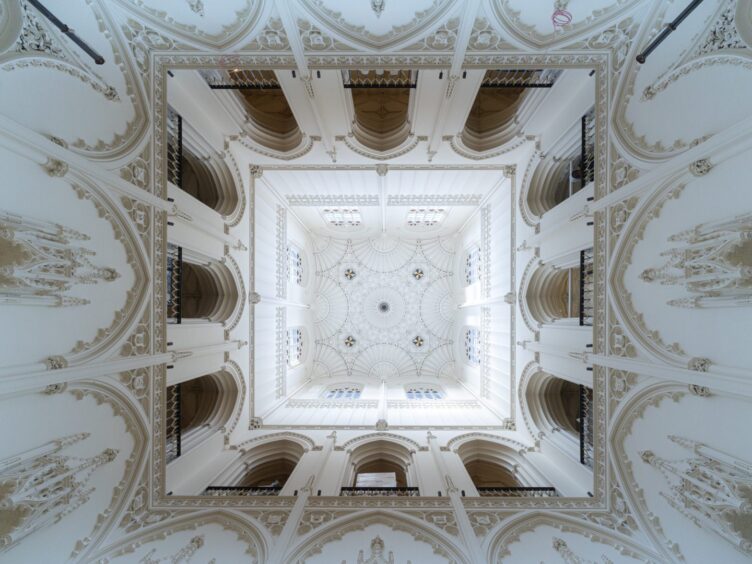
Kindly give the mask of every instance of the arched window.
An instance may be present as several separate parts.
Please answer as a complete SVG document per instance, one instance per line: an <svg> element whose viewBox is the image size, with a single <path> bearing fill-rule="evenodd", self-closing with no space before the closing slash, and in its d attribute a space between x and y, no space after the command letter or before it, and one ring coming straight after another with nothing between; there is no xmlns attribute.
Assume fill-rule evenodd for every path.
<svg viewBox="0 0 752 564"><path fill-rule="evenodd" d="M352 400L360 398L362 390L359 386L349 385L340 385L342 386L329 387L324 393L324 399L345 399Z"/></svg>
<svg viewBox="0 0 752 564"><path fill-rule="evenodd" d="M230 318L238 305L239 295L236 282L227 266L216 261L208 261L204 263L193 262L197 257L186 258L187 250L172 244L167 245L166 282L167 304L166 313L168 323L181 323L187 319L195 319L213 322L222 322Z"/></svg>
<svg viewBox="0 0 752 564"><path fill-rule="evenodd" d="M408 400L438 400L444 398L444 392L435 386L430 386L421 385L417 386L410 386L406 387L405 392Z"/></svg>
<svg viewBox="0 0 752 564"><path fill-rule="evenodd" d="M345 477L341 494L346 496L359 495L396 495L400 496L409 495L419 495L418 488L414 487L417 481L412 462L412 456L409 449L402 445L392 441L384 440L373 440L355 448L351 451L349 470Z"/></svg>
<svg viewBox="0 0 752 564"><path fill-rule="evenodd" d="M466 442L459 446L456 451L463 463L480 496L527 497L556 496L556 491L544 482L545 478L537 472L533 466L515 449L510 446L487 440L478 439Z"/></svg>
<svg viewBox="0 0 752 564"><path fill-rule="evenodd" d="M180 456L209 437L227 423L231 416L238 396L238 388L231 374L225 371L221 371L168 387L166 391L166 454L168 462Z"/></svg>
<svg viewBox="0 0 752 564"><path fill-rule="evenodd" d="M534 423L559 447L586 466L592 467L593 436L592 411L592 388L562 379L543 372L538 372L532 376L525 391L526 402Z"/></svg>
<svg viewBox="0 0 752 564"><path fill-rule="evenodd" d="M443 208L411 208L408 212L406 220L408 227L415 229L425 229L437 226L437 225L443 221L446 215L446 210Z"/></svg>
<svg viewBox="0 0 752 564"><path fill-rule="evenodd" d="M295 367L301 364L304 353L304 341L302 328L298 327L294 327L287 330L287 364L291 367Z"/></svg>
<svg viewBox="0 0 752 564"><path fill-rule="evenodd" d="M323 217L328 226L346 229L351 229L359 227L363 221L359 209L355 208L327 208L323 210Z"/></svg>
<svg viewBox="0 0 752 564"><path fill-rule="evenodd" d="M465 257L464 271L465 273L465 285L470 286L480 281L481 275L481 258L480 245L474 244L471 248L467 250Z"/></svg>
<svg viewBox="0 0 752 564"><path fill-rule="evenodd" d="M281 439L255 447L242 454L224 471L215 479L211 486L204 491L204 495L222 496L235 495L252 495L257 496L278 495L290 477L305 451L304 447L297 442L287 439Z"/></svg>
<svg viewBox="0 0 752 564"><path fill-rule="evenodd" d="M299 286L303 286L304 280L304 268L303 253L294 245L288 243L288 280L293 283L297 284Z"/></svg>
<svg viewBox="0 0 752 564"><path fill-rule="evenodd" d="M468 327L465 331L465 357L468 363L475 366L480 365L481 358L480 343L480 330L476 327Z"/></svg>

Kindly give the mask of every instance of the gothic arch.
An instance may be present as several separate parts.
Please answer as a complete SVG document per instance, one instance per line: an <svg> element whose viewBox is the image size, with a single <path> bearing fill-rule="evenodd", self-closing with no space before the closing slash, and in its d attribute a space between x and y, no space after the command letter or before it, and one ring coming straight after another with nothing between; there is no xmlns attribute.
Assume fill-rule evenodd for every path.
<svg viewBox="0 0 752 564"><path fill-rule="evenodd" d="M210 322L227 322L233 315L237 317L244 307L244 301L240 291L244 286L238 269L234 272L223 262L213 260L204 262L193 259L185 252L182 267L182 319L203 319ZM230 261L232 265L237 266L234 261Z"/></svg>
<svg viewBox="0 0 752 564"><path fill-rule="evenodd" d="M183 531L194 531L203 526L213 524L234 532L239 540L244 542L248 545L247 553L253 559L249 560L252 564L260 564L267 561L270 541L261 529L254 525L252 521L240 512L229 510L210 510L197 515L193 513L167 521L163 521L160 526L146 533L138 532L127 536L92 555L92 560L100 561L104 560L108 561L131 554L143 545L167 538L171 535Z"/></svg>
<svg viewBox="0 0 752 564"><path fill-rule="evenodd" d="M525 306L534 320L540 324L551 323L559 319L564 319L574 317L573 313L579 309L579 273L575 274L574 269L558 269L548 265L539 265L531 275L524 289L524 296ZM577 303L573 298L577 296ZM572 298L570 303L570 293Z"/></svg>
<svg viewBox="0 0 752 564"><path fill-rule="evenodd" d="M180 422L181 434L180 438L182 454L198 445L226 425L236 410L240 401L240 391L236 378L228 371L224 369L217 372L187 381L180 384Z"/></svg>
<svg viewBox="0 0 752 564"><path fill-rule="evenodd" d="M523 534L532 532L539 527L549 526L564 532L579 534L587 538L590 542L603 544L611 547L622 555L644 562L663 561L662 557L655 553L649 552L641 545L630 538L620 534L615 534L612 530L589 522L587 523L560 513L555 516L537 511L515 515L505 522L504 525L487 544L487 562L496 564L500 564L511 556L510 545L519 541Z"/></svg>
<svg viewBox="0 0 752 564"><path fill-rule="evenodd" d="M219 486L239 486L250 487L283 486L307 450L299 442L286 438L278 438L273 440L256 445L249 449L242 449L239 456L213 482Z"/></svg>
<svg viewBox="0 0 752 564"><path fill-rule="evenodd" d="M349 532L362 530L372 525L379 524L385 525L396 531L402 531L412 535L417 541L428 542L435 552L458 564L471 564L467 557L465 549L457 545L445 531L437 529L425 522L403 513L398 513L380 509L357 512L340 519L336 519L317 529L300 539L298 543L289 550L283 560L287 562L300 562L319 551L322 546L341 539Z"/></svg>
<svg viewBox="0 0 752 564"><path fill-rule="evenodd" d="M386 472L395 471L398 487L406 487L418 484L412 457L414 451L395 441L385 437L381 437L370 441L362 443L348 451L349 456L342 487L354 486L356 477L360 472Z"/></svg>
<svg viewBox="0 0 752 564"><path fill-rule="evenodd" d="M470 439L462 443L455 450L464 465L474 484L477 488L488 487L530 487L543 485L541 477L523 456L519 449L488 437Z"/></svg>

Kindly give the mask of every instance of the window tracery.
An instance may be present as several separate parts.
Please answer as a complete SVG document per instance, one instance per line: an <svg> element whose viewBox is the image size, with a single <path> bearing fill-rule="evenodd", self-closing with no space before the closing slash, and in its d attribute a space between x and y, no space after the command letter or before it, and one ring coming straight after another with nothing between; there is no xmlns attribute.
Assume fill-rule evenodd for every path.
<svg viewBox="0 0 752 564"><path fill-rule="evenodd" d="M303 286L304 274L304 264L302 251L292 244L288 244L287 252L288 256L288 280L295 283L299 286Z"/></svg>
<svg viewBox="0 0 752 564"><path fill-rule="evenodd" d="M408 226L412 228L426 228L433 227L442 222L446 214L446 210L443 208L411 208L408 212L406 221Z"/></svg>
<svg viewBox="0 0 752 564"><path fill-rule="evenodd" d="M325 399L338 399L355 400L360 398L362 391L360 387L352 385L348 385L346 386L338 386L327 389L324 395Z"/></svg>
<svg viewBox="0 0 752 564"><path fill-rule="evenodd" d="M288 366L293 367L298 366L302 361L304 349L304 342L302 328L297 327L287 329L287 362Z"/></svg>
<svg viewBox="0 0 752 564"><path fill-rule="evenodd" d="M465 285L470 286L481 280L481 258L480 245L475 244L466 252L465 259Z"/></svg>
<svg viewBox="0 0 752 564"><path fill-rule="evenodd" d="M465 355L468 362L473 365L480 365L480 330L476 327L468 327L465 332Z"/></svg>
<svg viewBox="0 0 752 564"><path fill-rule="evenodd" d="M330 226L344 228L352 228L360 226L362 222L362 218L359 209L355 208L328 208L323 210L323 215L325 220Z"/></svg>
<svg viewBox="0 0 752 564"><path fill-rule="evenodd" d="M444 399L445 395L443 391L436 387L430 386L408 386L405 391L407 399L412 400L437 400Z"/></svg>

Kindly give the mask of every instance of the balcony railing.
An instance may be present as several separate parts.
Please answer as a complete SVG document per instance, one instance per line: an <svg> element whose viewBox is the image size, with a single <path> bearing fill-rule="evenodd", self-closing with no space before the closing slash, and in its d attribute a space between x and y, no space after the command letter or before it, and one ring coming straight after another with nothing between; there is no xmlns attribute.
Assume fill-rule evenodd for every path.
<svg viewBox="0 0 752 564"><path fill-rule="evenodd" d="M277 496L281 492L282 486L244 487L246 486L209 486L204 491L202 495L223 497L230 496Z"/></svg>
<svg viewBox="0 0 752 564"><path fill-rule="evenodd" d="M369 488L365 487L342 487L340 493L341 496L379 496L398 497L419 496L419 488L415 487L373 487Z"/></svg>
<svg viewBox="0 0 752 564"><path fill-rule="evenodd" d="M583 188L589 183L594 181L595 163L595 114L593 108L581 117L581 144L580 167L580 176Z"/></svg>
<svg viewBox="0 0 752 564"><path fill-rule="evenodd" d="M487 71L481 84L481 88L551 88L561 73L561 69L526 70L514 69L503 69L499 70L491 70Z"/></svg>
<svg viewBox="0 0 752 564"><path fill-rule="evenodd" d="M166 418L165 441L165 455L168 463L175 459L181 455L181 430L180 426L181 412L180 384L167 387L166 400Z"/></svg>
<svg viewBox="0 0 752 564"><path fill-rule="evenodd" d="M166 275L166 304L167 319L169 323L182 324L182 275L183 271L182 248L168 243L167 252Z"/></svg>
<svg viewBox="0 0 752 564"><path fill-rule="evenodd" d="M579 385L579 410L580 434L580 462L589 468L593 468L593 432L592 389L583 385Z"/></svg>
<svg viewBox="0 0 752 564"><path fill-rule="evenodd" d="M593 248L581 250L580 257L580 282L579 289L580 293L579 308L579 326L592 326L594 313L594 279Z"/></svg>
<svg viewBox="0 0 752 564"><path fill-rule="evenodd" d="M267 70L254 70L239 69L235 70L203 70L199 71L211 89L222 90L280 90L281 86L274 72Z"/></svg>
<svg viewBox="0 0 752 564"><path fill-rule="evenodd" d="M482 497L555 497L558 495L555 488L551 487L501 487L497 488L493 487L477 487L478 494Z"/></svg>
<svg viewBox="0 0 752 564"><path fill-rule="evenodd" d="M167 171L168 181L182 189L182 156L183 151L182 128L182 117L170 107L167 116Z"/></svg>

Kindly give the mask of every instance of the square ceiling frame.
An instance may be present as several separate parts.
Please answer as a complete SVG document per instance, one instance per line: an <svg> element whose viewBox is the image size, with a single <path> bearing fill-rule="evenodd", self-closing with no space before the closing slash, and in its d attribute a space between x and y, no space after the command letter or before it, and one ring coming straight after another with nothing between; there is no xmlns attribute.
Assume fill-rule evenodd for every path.
<svg viewBox="0 0 752 564"><path fill-rule="evenodd" d="M474 69L505 68L532 69L547 68L595 70L595 198L600 199L610 191L608 172L610 155L608 129L612 84L613 52L605 49L598 51L564 51L548 54L509 52L481 55L466 55L463 68ZM167 200L166 153L167 82L169 70L195 70L207 68L297 69L293 55L203 54L156 50L149 53L149 67L146 81L152 108L152 174L155 196ZM587 510L609 514L612 496L608 493L612 470L608 455L608 368L593 366L594 437L592 497L510 498L463 498L465 509L496 511L531 509L559 510L564 512ZM172 496L166 490L165 427L166 364L152 368L150 413L152 426L151 450L147 467L149 478L149 508L157 511L181 508L232 508L277 511L293 507L297 498L288 496L246 496L214 498L207 496ZM593 354L607 353L608 305L606 297L607 237L608 219L605 212L594 213L594 297ZM450 65L445 56L430 57L409 55L318 55L306 57L310 67L316 69L408 68L421 69L446 69ZM422 497L409 498L361 498L319 497L311 498L317 507L336 507L446 508L450 506L448 497ZM154 352L166 354L165 298L162 275L152 276L152 340L163 349ZM163 272L166 264L166 222L164 212L155 212L163 216L154 221L158 231L155 244L153 265L155 274ZM253 315L251 315L249 341L251 386L253 379ZM489 166L478 163L466 166L477 170ZM249 213L253 213L253 193L250 193ZM248 287L254 288L252 268ZM253 241L253 222L250 222L251 245ZM377 169L376 164L361 166ZM451 169L465 168L454 164ZM442 166L431 166L435 171Z"/></svg>

